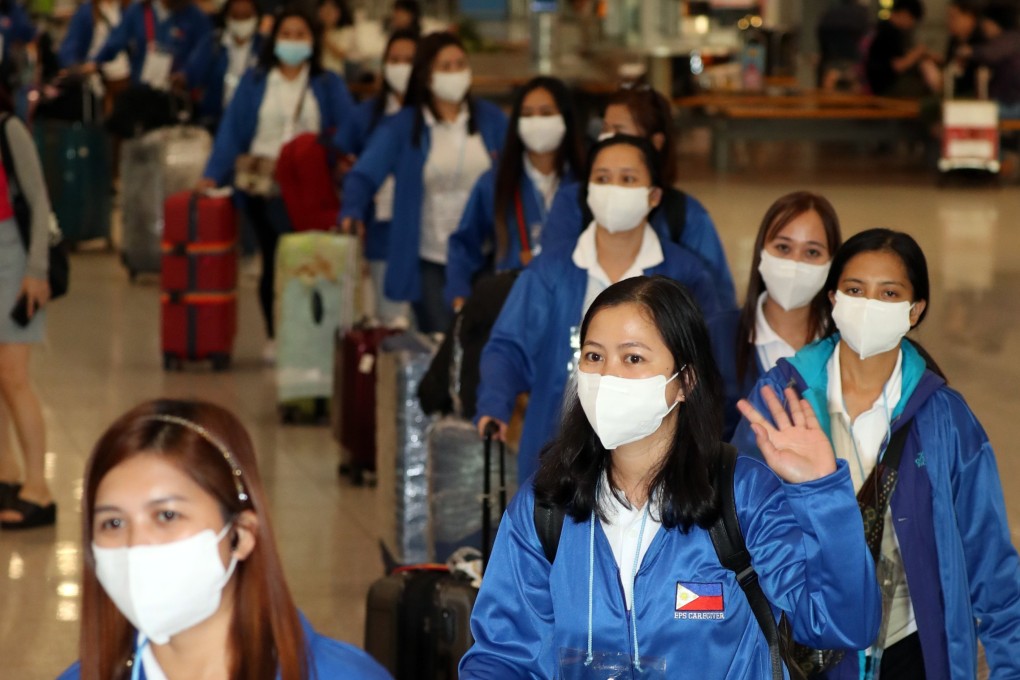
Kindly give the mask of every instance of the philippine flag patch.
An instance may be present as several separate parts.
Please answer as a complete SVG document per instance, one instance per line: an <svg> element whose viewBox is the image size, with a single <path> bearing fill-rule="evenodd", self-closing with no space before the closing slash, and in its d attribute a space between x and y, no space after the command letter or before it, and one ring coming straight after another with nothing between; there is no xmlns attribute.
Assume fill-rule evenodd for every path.
<svg viewBox="0 0 1020 680"><path fill-rule="evenodd" d="M676 618L687 619L691 618L722 619L724 610L723 588L722 583L677 582L675 609L677 614Z"/></svg>

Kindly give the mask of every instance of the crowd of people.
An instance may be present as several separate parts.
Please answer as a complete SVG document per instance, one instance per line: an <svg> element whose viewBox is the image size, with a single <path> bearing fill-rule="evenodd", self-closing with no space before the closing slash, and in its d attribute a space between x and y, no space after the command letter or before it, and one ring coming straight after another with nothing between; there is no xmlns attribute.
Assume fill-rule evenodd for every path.
<svg viewBox="0 0 1020 680"><path fill-rule="evenodd" d="M372 315L382 323L444 334L487 274L519 271L482 353L475 424L505 439L521 394L529 396L517 453L520 486L503 519L472 615L473 646L460 663L461 678L772 677L774 648L741 578L721 564L715 527L733 512L774 623L782 614L788 634L803 648L835 651L813 677L975 678L979 639L993 678L1020 678L1020 559L1013 547L993 450L979 421L928 351L906 335L924 321L933 295L925 254L908 232L877 228L844 239L837 210L823 195L802 191L778 197L760 221L742 307L718 231L703 204L679 187L674 120L667 97L643 85L610 95L597 140L585 140L567 84L551 76L536 77L517 90L510 112L473 94L470 56L454 32L422 33L417 2L394 2L377 93L357 104L348 89L351 14L344 0L319 0L317 18L289 6L266 16L254 0L226 0L215 23L188 0L96 1L79 9L59 53L64 67L99 76L109 87L165 84L193 92L198 116L216 135L198 190L231 185L243 157L275 158L295 135L315 132L348 156L336 229L360 236L376 293ZM83 562L80 657L64 678L386 678L389 674L365 653L317 634L298 610L284 580L252 441L233 414L210 404L161 400L141 404L108 427L89 457L82 490ZM0 305L26 300L25 324L0 318L0 429L13 420L24 455L24 478L9 448L0 448L0 517L6 530L53 524L57 511L42 474L45 440L40 409L27 375L29 348L44 331L48 200L31 143L18 119L4 118L3 131L18 177L4 171L0 194ZM1020 101L1006 55L1018 36L1014 15L953 1L954 61L993 65L991 92L1005 108ZM917 1L898 0L871 42L866 70L874 88L906 93L906 76L937 58L907 41L922 13ZM259 295L267 339L273 341L274 256L279 236L293 229L281 196L234 192L257 236L263 259ZM27 201L32 219L21 224L18 206ZM968 20L983 40L955 27Z"/></svg>

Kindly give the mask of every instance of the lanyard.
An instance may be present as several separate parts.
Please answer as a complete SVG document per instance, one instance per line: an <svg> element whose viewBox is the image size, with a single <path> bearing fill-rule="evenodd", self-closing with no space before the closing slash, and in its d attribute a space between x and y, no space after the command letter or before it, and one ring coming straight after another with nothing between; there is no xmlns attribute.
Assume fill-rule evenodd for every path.
<svg viewBox="0 0 1020 680"><path fill-rule="evenodd" d="M520 258L522 265L527 266L530 262L532 258L532 248L524 213L520 187L515 191L514 201L515 205L516 219L518 226L518 233L521 245Z"/></svg>
<svg viewBox="0 0 1020 680"><path fill-rule="evenodd" d="M154 9L150 1L144 5L144 19L146 35L146 41L149 45L149 49L153 49L151 43L154 43L156 39L156 29L154 13Z"/></svg>
<svg viewBox="0 0 1020 680"><path fill-rule="evenodd" d="M636 613L636 600L635 587L636 577L640 560L643 537L649 513L649 508L651 500L649 497L646 502L640 526L637 545L635 552L630 582L631 605L630 609L633 638L633 650L634 668L641 672L640 654L638 640Z"/></svg>

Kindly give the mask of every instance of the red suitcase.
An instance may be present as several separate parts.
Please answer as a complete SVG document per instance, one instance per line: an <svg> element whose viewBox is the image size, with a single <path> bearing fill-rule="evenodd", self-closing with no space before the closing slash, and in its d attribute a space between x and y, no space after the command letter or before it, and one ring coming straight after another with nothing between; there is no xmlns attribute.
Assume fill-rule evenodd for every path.
<svg viewBox="0 0 1020 680"><path fill-rule="evenodd" d="M350 475L355 484L362 484L366 473L374 474L376 467L376 448L375 444L376 428L376 359L382 339L401 331L382 328L367 328L357 327L338 337L337 358L335 365L334 387L336 410L334 416L334 434L341 448L341 473Z"/></svg>
<svg viewBox="0 0 1020 680"><path fill-rule="evenodd" d="M184 360L211 360L214 370L224 370L229 367L232 348L237 326L237 300L235 292L223 293L165 293L161 296L162 316L162 341L165 370L180 368Z"/></svg>
<svg viewBox="0 0 1020 680"><path fill-rule="evenodd" d="M229 196L211 196L182 191L167 198L164 207L165 222L162 249L162 332L164 367L168 370L181 367L184 361L211 360L216 371L228 368L237 324L236 290L238 273L237 252L237 223L235 209Z"/></svg>

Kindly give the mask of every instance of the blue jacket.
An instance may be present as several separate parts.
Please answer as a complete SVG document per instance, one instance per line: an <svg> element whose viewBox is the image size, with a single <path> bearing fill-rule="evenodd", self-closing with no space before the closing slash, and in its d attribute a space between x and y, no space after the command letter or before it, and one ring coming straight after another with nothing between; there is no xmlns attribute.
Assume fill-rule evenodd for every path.
<svg viewBox="0 0 1020 680"><path fill-rule="evenodd" d="M244 75L225 113L215 138L212 152L205 169L204 177L214 179L219 185L228 184L232 177L236 158L240 155L248 152L257 132L259 110L266 91L268 77L262 69L252 69ZM353 102L345 84L336 74L325 71L311 79L310 88L317 101L320 110L322 130L329 130L341 126L352 114Z"/></svg>
<svg viewBox="0 0 1020 680"><path fill-rule="evenodd" d="M11 46L15 43L29 43L35 39L37 31L24 7L18 2L11 0L8 4L8 11L4 14L0 14L0 35L3 39L3 59L7 60L10 54Z"/></svg>
<svg viewBox="0 0 1020 680"><path fill-rule="evenodd" d="M960 394L948 387L942 379L927 369L924 360L907 340L903 340L903 394L892 415L892 432L912 418L899 471L899 477L890 504L915 614L927 679L970 680L975 677L978 635L984 647L992 678L1020 678L1020 561L1012 544L995 457L985 432ZM789 361L782 360L758 382L749 399L767 417L758 389L767 384L779 391L792 381L814 409L823 428L830 433L827 364L839 339L834 335L807 346ZM858 679L858 657L850 655L828 675L829 679ZM733 442L742 451L756 451L748 423L742 421Z"/></svg>
<svg viewBox="0 0 1020 680"><path fill-rule="evenodd" d="M396 182L393 221L387 251L388 264L384 289L385 295L393 301L416 301L421 297L419 256L424 185L423 173L430 147L430 132L427 125L423 125L420 145L416 147L412 139L416 110L406 107L378 125L355 165L344 181L341 218L350 217L367 222L376 192L388 175L393 174ZM499 107L488 101L475 99L475 121L481 137L495 164L506 134L507 118Z"/></svg>
<svg viewBox="0 0 1020 680"><path fill-rule="evenodd" d="M87 59L90 46L92 42L95 25L93 13L94 2L89 1L81 5L74 13L69 23L67 31L58 51L58 57L61 67L68 68L84 63Z"/></svg>
<svg viewBox="0 0 1020 680"><path fill-rule="evenodd" d="M229 64L229 53L221 42L223 35L221 31L213 31L203 38L191 53L182 69L189 88L197 88L201 90L202 98L199 104L199 113L202 118L212 121L218 121L223 115L224 84ZM250 60L254 63L262 49L263 37L257 32L250 41Z"/></svg>
<svg viewBox="0 0 1020 680"><path fill-rule="evenodd" d="M617 564L600 522L596 522L594 554L589 558L589 523L565 519L555 562L551 566L544 555L534 525L534 489L528 482L513 499L503 519L472 615L471 627L475 642L460 664L460 680L575 677L558 673L560 649L580 650L581 660L587 647L589 568L594 568L592 650L620 654L629 662L633 641ZM738 518L763 589L776 616L785 610L798 638L824 648L865 646L875 637L881 617L881 600L870 555L866 547L850 476L845 462L831 475L805 484L785 484L760 461L740 455L733 475ZM634 584L638 647L644 664L656 658L666 662L662 677L722 680L770 679L768 645L733 572L721 566L708 531L695 526L686 535L677 529L657 531L641 563ZM685 612L677 602L680 585L721 585L721 612ZM609 677L589 673L583 677Z"/></svg>
<svg viewBox="0 0 1020 680"><path fill-rule="evenodd" d="M495 200L497 168L492 168L479 178L473 189L457 230L449 240L445 297L450 304L456 298L470 295L473 279L484 268L486 259L485 246L495 244ZM532 239L532 225L544 225L547 212L536 187L526 173L522 171L519 183L519 188L526 230ZM519 269L523 266L520 260L521 247L515 202L507 208L506 220L508 233L507 252L501 260L495 263L496 271ZM573 175L567 175L563 181L574 183ZM536 246L542 246L541 242L532 244L533 252Z"/></svg>
<svg viewBox="0 0 1020 680"><path fill-rule="evenodd" d="M572 328L580 326L588 279L587 271L574 264L571 252L541 253L518 277L494 326L481 358L477 406L477 416L490 416L509 423L518 394L530 393L518 455L518 474L522 482L536 471L540 449L554 434L558 423L563 394L573 367L575 348L571 348ZM705 313L712 314L721 308L710 276L700 260L675 244L662 241L663 263L645 271L646 275L665 275L686 285Z"/></svg>
<svg viewBox="0 0 1020 680"><path fill-rule="evenodd" d="M159 21L154 9L151 9L155 23L155 42L173 55L173 71L181 70L196 46L213 31L211 20L195 4L188 4L183 8L170 14L163 22ZM98 64L113 60L120 51L127 51L131 66L132 82L139 83L147 49L146 10L152 7L148 2L138 2L128 6L123 12L121 23L112 30L107 40L94 59Z"/></svg>
<svg viewBox="0 0 1020 680"><path fill-rule="evenodd" d="M319 680L330 678L343 678L353 680L392 680L392 676L377 662L365 652L355 646L328 638L317 633L302 613L301 618L310 668L310 677ZM58 680L78 680L80 676L80 662L76 662L59 676ZM141 673L141 680L145 680L144 667Z"/></svg>
<svg viewBox="0 0 1020 680"><path fill-rule="evenodd" d="M363 152L375 128L390 116L382 114L378 121L373 119L377 103L376 97L372 97L355 105L349 124L339 129L335 139L336 145L345 152L358 156ZM368 260L381 261L387 258L391 220L379 221L374 216L374 200L368 207L365 238L365 255Z"/></svg>
<svg viewBox="0 0 1020 680"><path fill-rule="evenodd" d="M722 244L712 219L702 204L688 193L686 200L686 221L680 244L703 260L714 280L721 298L730 306L736 303L735 287ZM587 225L583 224L583 213L579 198L579 182L561 182L553 201L543 233L543 249L548 251L561 249L572 251L579 236ZM657 209L651 216L650 223L663 240L671 240L668 221L663 210Z"/></svg>
<svg viewBox="0 0 1020 680"><path fill-rule="evenodd" d="M731 309L706 318L706 323L711 341L713 356L722 378L724 390L724 422L723 439L728 440L732 437L741 418L736 405L738 401L748 395L761 375L765 372L756 351L751 347L746 374L742 380L738 379L736 360L737 337L741 310Z"/></svg>

